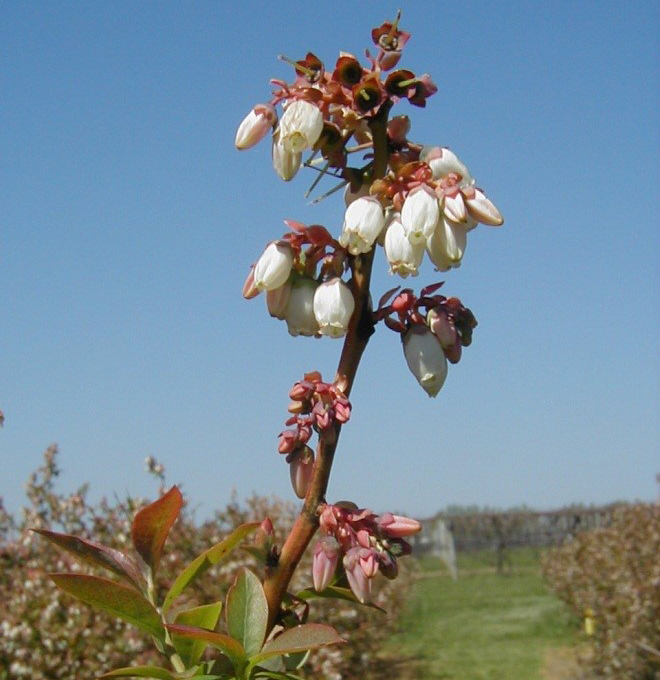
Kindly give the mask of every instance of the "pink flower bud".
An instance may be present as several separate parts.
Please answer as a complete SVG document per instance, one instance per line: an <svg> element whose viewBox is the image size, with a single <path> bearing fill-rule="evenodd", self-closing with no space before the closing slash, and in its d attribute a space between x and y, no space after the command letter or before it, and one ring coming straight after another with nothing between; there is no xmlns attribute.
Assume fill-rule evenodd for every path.
<svg viewBox="0 0 660 680"><path fill-rule="evenodd" d="M260 104L255 106L240 124L236 134L235 143L236 149L243 150L250 148L258 143L275 125L277 121L277 114L275 108L270 104Z"/></svg>
<svg viewBox="0 0 660 680"><path fill-rule="evenodd" d="M314 587L317 592L321 592L327 588L333 578L339 559L340 551L338 542L333 537L325 537L317 542L314 549L312 571Z"/></svg>
<svg viewBox="0 0 660 680"><path fill-rule="evenodd" d="M314 456L308 446L304 451L295 452L290 463L290 478L293 489L297 497L301 499L305 498L313 477L314 461Z"/></svg>
<svg viewBox="0 0 660 680"><path fill-rule="evenodd" d="M335 420L340 423L346 423L350 419L351 409L351 405L349 401L343 397L339 399L335 400L334 404L335 416Z"/></svg>
<svg viewBox="0 0 660 680"><path fill-rule="evenodd" d="M260 526L261 531L267 536L271 536L274 532L274 528L271 519L267 516L262 522Z"/></svg>
<svg viewBox="0 0 660 680"><path fill-rule="evenodd" d="M391 580L395 578L398 574L398 565L394 556L388 551L383 551L379 556L381 573L387 578Z"/></svg>
<svg viewBox="0 0 660 680"><path fill-rule="evenodd" d="M387 128L388 137L393 141L399 143L403 143L406 139L407 134L410 130L411 125L409 117L405 115L394 116L388 123Z"/></svg>
<svg viewBox="0 0 660 680"><path fill-rule="evenodd" d="M371 593L371 580L365 574L360 562L360 554L361 548L350 548L343 559L343 563L348 581L352 591L360 602L364 604L370 601Z"/></svg>
<svg viewBox="0 0 660 680"><path fill-rule="evenodd" d="M314 391L314 385L311 381L307 380L303 380L295 383L289 393L289 397L292 399L301 401L306 400L311 396Z"/></svg>
<svg viewBox="0 0 660 680"><path fill-rule="evenodd" d="M374 549L370 548L362 548L359 553L359 558L360 566L365 576L369 579L373 578L378 571L379 566L378 555Z"/></svg>
<svg viewBox="0 0 660 680"><path fill-rule="evenodd" d="M427 315L427 323L431 331L437 338L442 346L445 350L451 347L456 343L458 336L454 323L442 309L431 309Z"/></svg>
<svg viewBox="0 0 660 680"><path fill-rule="evenodd" d="M338 525L338 509L331 505L326 504L320 514L319 519L319 523L321 530L329 534L334 532Z"/></svg>
<svg viewBox="0 0 660 680"><path fill-rule="evenodd" d="M242 294L245 299L250 299L255 297L259 294L259 290L256 286L254 280L254 266L252 266L243 286Z"/></svg>
<svg viewBox="0 0 660 680"><path fill-rule="evenodd" d="M298 446L298 433L294 430L286 430L279 434L278 452L282 454L287 454L293 452Z"/></svg>
<svg viewBox="0 0 660 680"><path fill-rule="evenodd" d="M392 538L401 538L412 535L419 532L422 527L419 522L411 518L385 513L378 518L378 526L380 531L386 536Z"/></svg>

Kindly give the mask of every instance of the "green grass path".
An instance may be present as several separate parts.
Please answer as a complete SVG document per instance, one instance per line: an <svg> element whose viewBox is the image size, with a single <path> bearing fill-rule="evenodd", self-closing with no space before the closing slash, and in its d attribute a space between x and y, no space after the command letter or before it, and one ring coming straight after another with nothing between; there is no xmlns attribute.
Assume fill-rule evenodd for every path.
<svg viewBox="0 0 660 680"><path fill-rule="evenodd" d="M396 676L432 680L540 680L544 656L549 648L572 644L576 638L576 626L562 603L546 589L540 574L538 555L529 549L512 553L512 568L510 574L495 574L491 568L492 556L471 556L459 562L459 578L454 582L442 571L438 560L426 559L401 618L401 632L392 638L387 650L389 655L413 659L410 664L401 664L410 671Z"/></svg>

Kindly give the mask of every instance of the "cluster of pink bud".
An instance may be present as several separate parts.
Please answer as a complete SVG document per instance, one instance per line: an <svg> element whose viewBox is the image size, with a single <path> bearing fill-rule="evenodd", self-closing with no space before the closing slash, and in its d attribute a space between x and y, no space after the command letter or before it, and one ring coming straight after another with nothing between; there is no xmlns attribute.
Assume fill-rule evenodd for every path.
<svg viewBox="0 0 660 680"><path fill-rule="evenodd" d="M351 412L351 404L344 393L340 384L323 382L321 374L317 372L306 373L302 380L295 383L289 393L291 401L287 410L293 415L285 422L289 428L279 434L278 452L287 455L287 461L290 465L291 483L298 498L305 498L313 474L314 454L308 444L313 432L324 433L325 439L334 437L334 424L344 424L349 420Z"/></svg>
<svg viewBox="0 0 660 680"><path fill-rule="evenodd" d="M321 510L319 521L321 531L326 535L315 544L313 562L313 580L316 591L322 591L331 584L342 556L341 563L350 587L361 603L370 601L372 579L379 571L387 578L394 579L398 572L396 557L410 553L411 548L404 538L421 530L421 524L413 519L388 513L378 516L367 509L359 509L354 503L342 502L334 505L324 505Z"/></svg>
<svg viewBox="0 0 660 680"><path fill-rule="evenodd" d="M410 288L402 290L390 300L399 288L389 291L381 298L378 309L374 315L376 321L383 320L389 328L401 334L405 358L409 368L427 394L432 397L438 394L444 383L448 370L447 362L456 363L461 359L462 347L471 345L473 329L478 325L476 319L470 310L464 306L458 298L448 298L434 293L444 284L438 283L423 288L417 297Z"/></svg>
<svg viewBox="0 0 660 680"><path fill-rule="evenodd" d="M326 69L322 61L310 51L303 60L294 61L280 56L294 67L295 79L291 84L277 78L270 81L275 86L272 101L254 107L239 126L235 143L239 150L250 148L272 131L272 156L274 169L284 181L292 180L302 163L302 151L311 149L322 154L329 168L345 169L348 154L347 143L354 135L358 144L369 143L371 139L370 133L364 124L365 117L375 115L386 102L394 103L404 98L414 105L424 107L427 98L438 90L427 74L418 77L409 70L398 70L381 77L396 66L411 34L398 29L399 16L394 22L386 22L372 31L372 40L379 50L373 57L367 50L368 66L364 67L355 56L342 51L332 71ZM275 106L282 104L283 112L279 122Z"/></svg>

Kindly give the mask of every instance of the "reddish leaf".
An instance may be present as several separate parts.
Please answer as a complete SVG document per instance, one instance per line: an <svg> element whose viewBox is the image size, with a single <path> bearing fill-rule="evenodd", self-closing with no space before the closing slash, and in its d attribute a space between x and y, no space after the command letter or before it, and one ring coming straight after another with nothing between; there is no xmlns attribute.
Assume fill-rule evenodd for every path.
<svg viewBox="0 0 660 680"><path fill-rule="evenodd" d="M164 628L159 614L147 599L132 587L127 586L119 582L99 577L81 574L69 573L56 573L49 576L61 589L87 604L105 611L130 623L163 641L165 636Z"/></svg>
<svg viewBox="0 0 660 680"><path fill-rule="evenodd" d="M167 624L166 627L171 634L176 635L206 642L220 651L227 656L237 670L246 662L246 656L242 645L235 639L227 635L209 631L191 626L175 624Z"/></svg>
<svg viewBox="0 0 660 680"><path fill-rule="evenodd" d="M132 538L135 548L154 573L157 569L165 541L174 522L177 518L183 504L183 498L177 487L173 486L170 490L158 500L139 511L134 518L132 528Z"/></svg>
<svg viewBox="0 0 660 680"><path fill-rule="evenodd" d="M66 550L91 565L107 569L138 587L141 587L142 579L139 569L134 560L119 551L94 542L77 537L69 534L59 533L41 529L34 529L33 531L57 546Z"/></svg>

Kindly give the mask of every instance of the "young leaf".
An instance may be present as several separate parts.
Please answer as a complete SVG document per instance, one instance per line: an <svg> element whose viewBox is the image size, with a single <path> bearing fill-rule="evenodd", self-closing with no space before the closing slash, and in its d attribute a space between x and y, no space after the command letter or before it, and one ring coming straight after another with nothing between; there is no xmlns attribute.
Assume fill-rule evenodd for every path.
<svg viewBox="0 0 660 680"><path fill-rule="evenodd" d="M324 646L339 643L344 641L332 627L322 624L305 624L286 630L265 644L261 652L251 658L251 664L255 665L268 658L289 653L299 652Z"/></svg>
<svg viewBox="0 0 660 680"><path fill-rule="evenodd" d="M133 588L112 580L94 576L72 573L55 573L49 575L58 587L85 603L114 615L150 634L164 642L165 633L161 618L156 610L143 595Z"/></svg>
<svg viewBox="0 0 660 680"><path fill-rule="evenodd" d="M227 594L226 611L227 629L231 636L242 642L247 655L251 658L261 650L266 632L268 616L268 606L263 587L256 575L244 567L239 573Z"/></svg>
<svg viewBox="0 0 660 680"><path fill-rule="evenodd" d="M135 516L132 526L132 538L135 548L154 573L156 572L167 536L183 505L183 498L177 487L173 486L169 491L158 500L139 511Z"/></svg>
<svg viewBox="0 0 660 680"><path fill-rule="evenodd" d="M210 604L196 607L178 613L175 619L176 624L190 625L210 631L214 630L217 624L220 614L222 606L222 601ZM207 643L203 641L190 638L177 636L176 640L174 645L182 660L187 668L194 666L199 662L203 653Z"/></svg>
<svg viewBox="0 0 660 680"><path fill-rule="evenodd" d="M350 589L336 586L328 586L323 591L319 592L313 589L306 589L298 592L295 596L303 600L308 600L316 598L329 599L338 599L348 601L362 606L366 606L377 610L386 613L386 610L373 603L361 603Z"/></svg>
<svg viewBox="0 0 660 680"><path fill-rule="evenodd" d="M89 564L109 570L139 588L142 582L140 571L134 560L119 551L91 541L68 534L54 532L42 529L32 529L37 533L55 545L66 550L85 562Z"/></svg>
<svg viewBox="0 0 660 680"><path fill-rule="evenodd" d="M191 639L203 641L209 644L220 651L228 657L237 672L245 665L247 658L243 646L236 640L230 636L219 633L209 631L191 626L176 624L167 624L166 626L169 632L176 636L186 637Z"/></svg>
<svg viewBox="0 0 660 680"><path fill-rule="evenodd" d="M164 600L162 610L165 615L174 601L187 585L200 576L208 569L219 562L231 552L238 544L243 539L259 527L260 523L246 523L238 527L223 540L195 558L177 578L172 585Z"/></svg>
<svg viewBox="0 0 660 680"><path fill-rule="evenodd" d="M106 678L125 677L131 677L150 678L158 680L177 680L176 676L169 671L160 667L146 666L119 668L108 672L99 677L98 680L105 680Z"/></svg>
<svg viewBox="0 0 660 680"><path fill-rule="evenodd" d="M269 680L305 680L299 676L290 673L286 673L274 671L257 671L255 678L266 678Z"/></svg>

